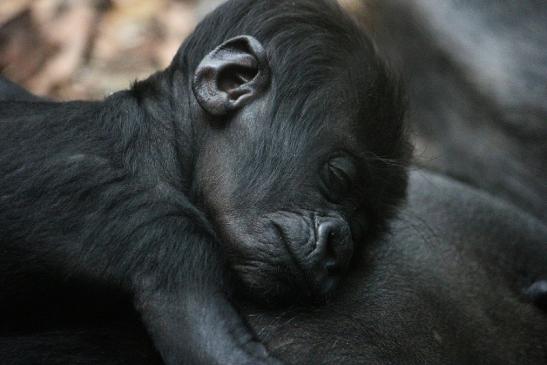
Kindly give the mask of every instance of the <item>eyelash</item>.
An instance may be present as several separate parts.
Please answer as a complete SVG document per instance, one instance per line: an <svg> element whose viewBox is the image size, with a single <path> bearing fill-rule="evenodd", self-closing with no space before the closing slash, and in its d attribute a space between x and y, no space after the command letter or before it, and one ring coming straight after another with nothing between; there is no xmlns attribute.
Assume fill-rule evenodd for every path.
<svg viewBox="0 0 547 365"><path fill-rule="evenodd" d="M347 170L355 169L353 162L348 158L343 156L339 157L333 157L322 167L321 176L324 187L324 193L329 201L336 203L340 203L346 197L349 195L355 182L354 174L350 174ZM337 166L336 162L340 165L346 165L347 169Z"/></svg>
<svg viewBox="0 0 547 365"><path fill-rule="evenodd" d="M351 179L345 171L335 166L331 165L329 165L331 176L334 176L334 180L339 183L340 186L343 187L349 188L351 184Z"/></svg>

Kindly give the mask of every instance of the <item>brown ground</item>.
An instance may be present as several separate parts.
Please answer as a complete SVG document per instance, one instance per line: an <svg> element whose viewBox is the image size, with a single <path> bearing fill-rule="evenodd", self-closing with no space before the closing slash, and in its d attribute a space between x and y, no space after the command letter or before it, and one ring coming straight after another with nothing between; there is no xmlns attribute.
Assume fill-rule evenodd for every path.
<svg viewBox="0 0 547 365"><path fill-rule="evenodd" d="M127 87L131 82L167 65L181 42L195 26L197 1L151 0L9 0L0 2L0 71L11 79L24 85L39 94L64 99L87 98L97 98L116 90Z"/></svg>
<svg viewBox="0 0 547 365"><path fill-rule="evenodd" d="M0 73L21 84L38 94L60 99L80 99L99 98L116 90L128 87L130 83L166 66L182 41L191 31L201 16L221 0L2 0L0 4ZM356 11L357 0L339 0L349 8Z"/></svg>

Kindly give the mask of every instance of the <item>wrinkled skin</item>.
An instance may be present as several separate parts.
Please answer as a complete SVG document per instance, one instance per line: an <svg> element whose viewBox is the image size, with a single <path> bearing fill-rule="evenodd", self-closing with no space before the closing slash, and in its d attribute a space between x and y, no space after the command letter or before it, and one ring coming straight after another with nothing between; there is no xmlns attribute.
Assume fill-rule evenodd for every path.
<svg viewBox="0 0 547 365"><path fill-rule="evenodd" d="M449 179L419 169L411 175L408 204L392 224L391 234L357 259L360 265L352 272L333 298L325 306L269 310L249 305L243 311L254 328L275 354L292 364L424 364L544 364L547 353L547 308L538 306L525 294L536 279L547 279L547 231L538 220L499 200ZM87 364L121 365L129 362L136 365L161 364L135 322L120 322L121 313L114 313L111 319L103 315L104 324L83 324L73 330L65 328L53 333L24 333L18 337L4 337L0 344L0 358L6 365L24 365L37 362L44 365Z"/></svg>
<svg viewBox="0 0 547 365"><path fill-rule="evenodd" d="M266 310L249 306L245 311L254 327L280 357L297 364L353 364L357 363L376 364L544 364L546 356L545 341L547 334L545 299L545 266L547 232L537 220L506 203L448 179L422 172L415 172L411 178L409 204L392 225L391 234L363 255L355 256L357 267L327 306L276 311ZM91 323L81 323L83 315L78 311L67 326L50 314L43 319L41 330L36 328L36 321L25 331L21 319L16 319L17 331L3 331L0 343L0 359L3 364L13 365L42 364L157 364L159 360L134 320L124 324L115 324L124 314L116 311L110 318L103 312L93 318ZM32 305L28 314L37 315L36 307Z"/></svg>
<svg viewBox="0 0 547 365"><path fill-rule="evenodd" d="M234 291L271 306L313 300L323 300L335 290L356 252L379 237L405 195L409 152L403 120L404 110L399 89L363 31L331 1L303 0L232 0L204 19L183 45L168 68L100 101L52 102L35 98L4 80L0 85L4 94L0 106L0 309L18 319L4 324L7 332L41 325L26 316L24 307L33 302L39 317L53 307L52 316L64 302L71 312L89 313L116 303L101 303L101 308L93 308L96 302L120 300L130 302L166 365L191 364L277 365L281 362L273 358L240 316L233 299Z"/></svg>
<svg viewBox="0 0 547 365"><path fill-rule="evenodd" d="M314 308L296 308L290 311L270 311L254 308L247 310L251 323L276 355L295 364L509 364L544 364L547 357L547 308L545 304L547 290L543 289L540 296L530 296L529 290L547 285L547 229L539 220L496 198L444 177L419 170L411 174L408 203L392 226L391 234L358 259L362 262L326 306Z"/></svg>
<svg viewBox="0 0 547 365"><path fill-rule="evenodd" d="M198 158L196 179L208 211L220 228L220 233L226 244L231 263L240 277L253 289L251 294L274 300L297 294L306 297L326 294L335 286L341 275L348 267L354 248L352 233L360 229L374 238L384 217L375 216L381 211L368 204L367 198L374 190L371 177L367 176L369 161L365 144L366 129L360 130L353 126L356 122L335 112L349 107L333 108L310 126L297 120L293 122L267 119L272 113L270 100L262 100L252 113L232 121L230 128L220 131L212 130L207 138L204 155ZM333 162L338 165L332 170L341 175L341 179L325 177L333 174L328 165ZM321 267L326 259L333 266L326 271ZM368 191L362 187L371 182Z"/></svg>
<svg viewBox="0 0 547 365"><path fill-rule="evenodd" d="M296 23L288 32L279 31L266 50L251 39L243 47L240 41L216 49L201 61L193 84L197 102L213 116L205 122L208 126L199 136L199 149L196 155L193 188L197 203L208 214L222 240L230 264L244 285L242 290L248 297L264 299L273 304L296 300L321 299L335 287L349 266L354 250L354 238L358 237L361 248L378 237L404 195L406 183L405 167L410 153L402 118L404 110L398 86L375 55L371 44L345 19L336 24L325 21L324 16L330 13L340 16L332 5L303 2L302 13L295 12L290 3L281 2L276 9L263 8L258 4L248 15L247 29L257 28L258 35L270 33L281 26L284 12ZM238 89L232 85L238 82L227 76L222 64L241 53L241 49L249 49L257 55L255 60L243 56L242 61L246 68L239 70L236 79L251 80L248 86ZM217 81L226 87L226 93L242 94L244 98L228 102L214 90ZM225 108L237 108L237 102L246 106L227 120ZM315 47L303 47L299 39L305 39ZM309 39L310 29L317 34L317 39ZM255 97L249 94L253 87L259 91ZM346 42L341 36L353 37L353 42ZM195 47L191 40L186 47ZM210 75L216 73L216 78L209 80ZM322 35L324 30L333 34Z"/></svg>

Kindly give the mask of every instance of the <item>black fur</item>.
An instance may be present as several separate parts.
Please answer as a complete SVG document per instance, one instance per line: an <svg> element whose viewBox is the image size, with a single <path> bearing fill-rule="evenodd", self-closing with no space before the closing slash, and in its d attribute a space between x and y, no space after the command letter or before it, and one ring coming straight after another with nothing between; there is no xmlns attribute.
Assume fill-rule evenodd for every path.
<svg viewBox="0 0 547 365"><path fill-rule="evenodd" d="M313 296L316 289L306 250L321 236L321 221L336 229L337 238L328 238L334 252L338 243L365 243L378 236L406 192L406 170L409 154L404 127L402 96L366 37L331 0L267 1L231 0L205 19L187 40L168 69L98 102L49 103L21 93L0 103L0 307L16 316L5 322L4 331L27 331L73 321L46 317L58 305L79 318L87 313L99 323L117 303L133 303L165 364L276 364L238 315L230 301L233 284L255 300L278 304L299 295ZM252 70L271 73L267 87L250 91L251 103L220 118L204 112L189 87L199 64L219 45L229 44L237 56L253 57L253 51L229 41L240 34L260 41L267 53L269 70ZM20 304L35 304L36 311L21 319ZM332 197L333 184L344 185L343 194ZM332 159L344 161L332 173ZM348 249L341 258L329 252L342 262L352 255ZM357 236L357 225L367 234ZM242 80L235 70L233 80Z"/></svg>
<svg viewBox="0 0 547 365"><path fill-rule="evenodd" d="M388 55L393 64L399 64L407 82L410 108L409 121L417 132L419 147L416 155L420 164L463 180L512 202L524 210L533 213L547 225L547 101L547 54L545 47L547 40L547 7L543 1L524 0L517 3L497 0L469 1L448 0L442 3L398 0L379 1L374 15L367 14L375 19L374 35L381 51Z"/></svg>
<svg viewBox="0 0 547 365"><path fill-rule="evenodd" d="M496 198L444 177L419 170L411 174L408 203L393 222L391 233L358 258L360 265L350 275L336 296L325 305L316 307L305 306L272 310L246 305L243 310L255 330L276 355L290 363L303 365L356 364L472 364L543 365L547 356L547 316L529 301L523 290L535 279L546 275L547 259L547 230L537 219ZM162 364L136 321L122 321L118 314L117 319L102 323L78 323L30 332L4 332L0 338L0 362L7 365L66 365L70 364L93 365L157 365Z"/></svg>

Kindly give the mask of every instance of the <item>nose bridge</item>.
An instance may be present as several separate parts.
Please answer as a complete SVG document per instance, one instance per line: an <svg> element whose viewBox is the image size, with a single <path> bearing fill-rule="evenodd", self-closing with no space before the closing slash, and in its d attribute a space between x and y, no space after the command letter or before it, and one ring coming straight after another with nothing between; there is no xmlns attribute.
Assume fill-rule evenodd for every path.
<svg viewBox="0 0 547 365"><path fill-rule="evenodd" d="M343 217L336 213L327 213L323 214L314 212L303 212L299 213L285 212L279 212L270 217L278 229L290 251L306 266L313 266L329 260L334 262L338 265L345 266L353 251L353 245L349 225Z"/></svg>
<svg viewBox="0 0 547 365"><path fill-rule="evenodd" d="M265 217L284 229L284 236L289 236L291 242L300 246L308 244L315 245L319 237L327 235L333 236L350 234L349 226L345 219L339 214L334 212L320 213L309 211L292 212L290 211L278 211L272 214L269 214ZM308 242L301 242L304 240Z"/></svg>
<svg viewBox="0 0 547 365"><path fill-rule="evenodd" d="M320 229L318 228L323 225L326 227L329 227L334 228L334 226L338 225L342 226L345 225L345 220L339 213L333 212L327 212L325 213L317 213L314 218L316 229Z"/></svg>
<svg viewBox="0 0 547 365"><path fill-rule="evenodd" d="M303 212L299 214L286 211L282 211L269 215L268 219L274 224L282 241L286 244L290 252L298 257L304 256L310 253L311 249L307 243L309 242L310 238L315 236L314 227L315 225L313 215Z"/></svg>
<svg viewBox="0 0 547 365"><path fill-rule="evenodd" d="M343 217L337 213L319 214L311 211L289 212L283 211L268 215L268 220L273 227L281 244L285 246L288 254L294 259L295 263L304 274L303 280L311 291L323 296L335 287L340 277L346 270L353 254L353 245L349 225Z"/></svg>

